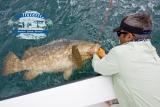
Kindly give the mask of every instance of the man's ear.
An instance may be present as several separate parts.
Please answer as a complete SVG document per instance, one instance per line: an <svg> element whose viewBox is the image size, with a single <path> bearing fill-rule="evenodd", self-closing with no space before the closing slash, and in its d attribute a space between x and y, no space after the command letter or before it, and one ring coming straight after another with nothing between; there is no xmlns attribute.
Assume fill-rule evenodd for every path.
<svg viewBox="0 0 160 107"><path fill-rule="evenodd" d="M127 39L131 41L134 40L134 37L132 33L128 33L127 38Z"/></svg>

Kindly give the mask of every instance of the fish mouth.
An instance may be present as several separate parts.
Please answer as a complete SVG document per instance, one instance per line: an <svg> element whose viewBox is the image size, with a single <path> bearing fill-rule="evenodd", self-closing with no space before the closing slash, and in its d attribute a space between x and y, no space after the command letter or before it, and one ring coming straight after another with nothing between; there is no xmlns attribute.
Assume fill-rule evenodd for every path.
<svg viewBox="0 0 160 107"><path fill-rule="evenodd" d="M87 54L86 55L82 55L82 61L88 60L92 58L93 56L94 55Z"/></svg>
<svg viewBox="0 0 160 107"><path fill-rule="evenodd" d="M87 54L84 56L91 56L92 57L95 52L96 54L99 49L100 47L101 49L101 45L97 44L91 47L87 50Z"/></svg>
<svg viewBox="0 0 160 107"><path fill-rule="evenodd" d="M101 45L97 43L98 44L96 44L90 48L94 49L95 54L99 49L100 47L101 49Z"/></svg>

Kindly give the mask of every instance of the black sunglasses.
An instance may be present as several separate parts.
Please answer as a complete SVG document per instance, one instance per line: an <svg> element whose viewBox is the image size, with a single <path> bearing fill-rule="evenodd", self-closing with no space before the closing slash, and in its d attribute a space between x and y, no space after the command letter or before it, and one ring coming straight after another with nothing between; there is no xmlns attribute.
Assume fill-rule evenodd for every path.
<svg viewBox="0 0 160 107"><path fill-rule="evenodd" d="M122 33L123 34L128 34L128 32L123 32L117 31L117 36L120 37Z"/></svg>

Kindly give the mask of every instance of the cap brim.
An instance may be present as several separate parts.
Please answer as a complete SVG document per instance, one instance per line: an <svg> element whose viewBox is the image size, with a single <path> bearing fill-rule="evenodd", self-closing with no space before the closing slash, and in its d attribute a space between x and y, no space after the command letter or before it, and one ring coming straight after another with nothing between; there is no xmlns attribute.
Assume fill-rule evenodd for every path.
<svg viewBox="0 0 160 107"><path fill-rule="evenodd" d="M114 29L113 28L113 32L116 32L122 30L120 29L122 28L118 27Z"/></svg>

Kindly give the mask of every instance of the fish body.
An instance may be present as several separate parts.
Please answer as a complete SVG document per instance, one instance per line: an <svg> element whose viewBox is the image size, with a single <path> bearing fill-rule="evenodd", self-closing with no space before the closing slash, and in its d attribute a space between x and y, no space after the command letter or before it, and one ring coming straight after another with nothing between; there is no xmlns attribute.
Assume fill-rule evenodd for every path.
<svg viewBox="0 0 160 107"><path fill-rule="evenodd" d="M59 72L63 72L64 79L68 80L72 74L73 69L76 69L81 67L83 62L88 59L91 59L92 56L88 54L89 50L89 49L94 48L96 53L100 47L100 45L99 44L86 41L72 40L57 40L42 46L30 48L31 49L26 50L22 58L23 59L19 59L13 52L10 52L6 57L5 62L4 60L3 74L6 75L26 70L25 71L25 79L30 80L45 72L50 73L55 72L53 73Z"/></svg>

